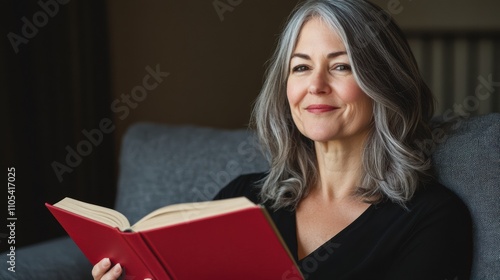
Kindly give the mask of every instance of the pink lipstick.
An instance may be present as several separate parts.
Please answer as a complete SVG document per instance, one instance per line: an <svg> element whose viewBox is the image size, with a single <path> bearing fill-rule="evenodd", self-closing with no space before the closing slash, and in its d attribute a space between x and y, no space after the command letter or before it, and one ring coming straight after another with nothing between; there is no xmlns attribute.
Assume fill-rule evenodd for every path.
<svg viewBox="0 0 500 280"><path fill-rule="evenodd" d="M339 108L334 106L323 104L313 104L311 105L310 105L305 108L308 112L313 113L317 113L315 114L321 113L333 111L334 110Z"/></svg>

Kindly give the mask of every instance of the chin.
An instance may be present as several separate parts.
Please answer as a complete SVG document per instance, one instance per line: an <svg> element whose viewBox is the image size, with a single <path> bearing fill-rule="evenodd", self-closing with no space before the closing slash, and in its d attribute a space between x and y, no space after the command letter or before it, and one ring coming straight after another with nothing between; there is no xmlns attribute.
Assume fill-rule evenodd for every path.
<svg viewBox="0 0 500 280"><path fill-rule="evenodd" d="M339 139L339 135L336 133L328 132L330 133L326 133L323 131L319 131L321 132L315 132L303 133L304 136L311 140L315 142L326 142L334 140Z"/></svg>

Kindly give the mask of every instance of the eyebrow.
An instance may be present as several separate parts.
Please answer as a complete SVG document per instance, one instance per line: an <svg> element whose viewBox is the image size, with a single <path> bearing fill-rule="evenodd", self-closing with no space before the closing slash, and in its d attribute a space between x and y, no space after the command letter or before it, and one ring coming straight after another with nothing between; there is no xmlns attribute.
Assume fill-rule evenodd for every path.
<svg viewBox="0 0 500 280"><path fill-rule="evenodd" d="M336 51L338 52L333 52L328 54L327 57L328 58L330 59L333 58L343 55L345 55L348 53L345 51ZM311 60L310 56L306 54L300 53L293 53L290 59L293 59L294 57L303 58L301 59Z"/></svg>

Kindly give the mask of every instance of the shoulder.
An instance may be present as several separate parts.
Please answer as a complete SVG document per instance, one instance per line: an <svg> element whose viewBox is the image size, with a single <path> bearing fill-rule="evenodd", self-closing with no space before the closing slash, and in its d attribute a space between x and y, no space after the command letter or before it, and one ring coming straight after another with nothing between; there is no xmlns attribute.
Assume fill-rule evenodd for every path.
<svg viewBox="0 0 500 280"><path fill-rule="evenodd" d="M416 247L428 248L428 253L433 252L437 255L449 254L453 252L458 255L460 250L470 249L469 246L471 241L472 227L472 221L470 213L467 206L453 191L438 183L430 183L417 190L414 196L406 205L407 209L403 209L400 205L390 202L382 202L379 208L379 216L388 227L391 226L400 237L399 243L402 247L400 249L408 252L413 250L417 250Z"/></svg>
<svg viewBox="0 0 500 280"><path fill-rule="evenodd" d="M470 220L470 215L467 207L463 201L452 191L438 182L429 182L418 188L412 198L405 204L406 210L398 204L390 201L385 201L375 206L381 210L381 212L393 218L399 217L412 222L416 222L423 219L426 221L444 219L450 222L456 221L456 219L466 220Z"/></svg>
<svg viewBox="0 0 500 280"><path fill-rule="evenodd" d="M250 200L255 203L260 203L259 194L260 190L259 186L259 182L267 175L263 172L261 173L253 173L240 175L219 191L219 192L214 198L214 200L230 198L242 196L246 197Z"/></svg>
<svg viewBox="0 0 500 280"><path fill-rule="evenodd" d="M463 219L469 217L469 212L467 207L461 199L452 191L439 183L436 182L425 185L418 189L414 196L407 205L411 212L433 213L434 214L441 213L452 216L459 216Z"/></svg>
<svg viewBox="0 0 500 280"><path fill-rule="evenodd" d="M388 223L394 225L392 237L396 248L393 260L391 262L386 279L466 279L470 272L472 249L472 227L471 218L467 207L457 195L439 183L432 183L420 188L407 204L407 210L396 210L393 203L386 204L387 214L393 215Z"/></svg>
<svg viewBox="0 0 500 280"><path fill-rule="evenodd" d="M391 212L395 214L399 212L401 216L407 223L413 227L413 230L423 229L428 230L433 228L437 231L445 231L451 234L456 234L465 233L471 226L471 217L468 208L465 204L454 192L437 182L433 182L425 185L418 189L411 200L406 203L406 210ZM388 208L394 209L394 204Z"/></svg>

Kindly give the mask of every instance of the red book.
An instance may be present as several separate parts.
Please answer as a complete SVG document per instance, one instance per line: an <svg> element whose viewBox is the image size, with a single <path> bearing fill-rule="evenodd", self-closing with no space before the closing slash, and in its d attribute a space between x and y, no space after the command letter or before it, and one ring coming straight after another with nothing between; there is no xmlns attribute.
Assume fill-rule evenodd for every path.
<svg viewBox="0 0 500 280"><path fill-rule="evenodd" d="M107 256L113 263L120 263L125 270L126 278L140 279L149 278L160 280L167 279L177 280L204 279L304 279L275 226L264 208L254 204L244 197L197 203L185 203L164 207L153 212L131 226L123 215L111 209L78 201L68 197L53 205L45 204L93 265Z"/></svg>

